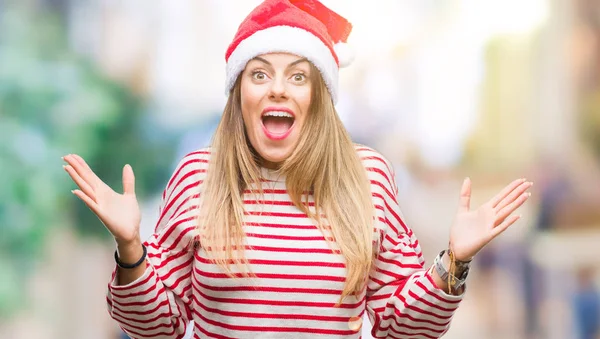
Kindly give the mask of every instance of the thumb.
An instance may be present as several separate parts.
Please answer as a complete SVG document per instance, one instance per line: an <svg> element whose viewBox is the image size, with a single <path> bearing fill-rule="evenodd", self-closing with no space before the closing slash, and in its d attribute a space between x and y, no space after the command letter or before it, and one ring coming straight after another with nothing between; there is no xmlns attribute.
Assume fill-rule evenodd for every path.
<svg viewBox="0 0 600 339"><path fill-rule="evenodd" d="M123 174L122 178L123 182L123 186L124 194L135 194L135 177L132 168L129 164L128 164L124 166L123 170Z"/></svg>
<svg viewBox="0 0 600 339"><path fill-rule="evenodd" d="M470 178L466 177L464 181L461 190L460 194L459 207L459 212L467 212L470 210L471 188L471 183Z"/></svg>

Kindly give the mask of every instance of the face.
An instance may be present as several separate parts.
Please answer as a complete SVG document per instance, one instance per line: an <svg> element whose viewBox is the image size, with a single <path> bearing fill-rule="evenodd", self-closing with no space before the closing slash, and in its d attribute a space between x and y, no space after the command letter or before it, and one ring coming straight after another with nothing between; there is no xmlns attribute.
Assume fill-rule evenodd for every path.
<svg viewBox="0 0 600 339"><path fill-rule="evenodd" d="M285 53L271 53L259 56L249 61L241 75L241 102L243 118L247 135L252 145L261 157L263 161L262 166L275 169L286 159L290 156L298 142L301 130L308 114L311 98L311 70L310 63L304 58Z"/></svg>

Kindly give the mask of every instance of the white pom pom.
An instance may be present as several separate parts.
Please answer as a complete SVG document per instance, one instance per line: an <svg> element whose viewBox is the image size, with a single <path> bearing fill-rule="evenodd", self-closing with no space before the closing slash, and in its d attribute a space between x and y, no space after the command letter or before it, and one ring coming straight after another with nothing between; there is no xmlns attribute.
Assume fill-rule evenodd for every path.
<svg viewBox="0 0 600 339"><path fill-rule="evenodd" d="M347 67L353 62L355 55L353 50L349 44L340 42L341 43L338 43L334 44L334 50L338 58L340 68L341 67Z"/></svg>

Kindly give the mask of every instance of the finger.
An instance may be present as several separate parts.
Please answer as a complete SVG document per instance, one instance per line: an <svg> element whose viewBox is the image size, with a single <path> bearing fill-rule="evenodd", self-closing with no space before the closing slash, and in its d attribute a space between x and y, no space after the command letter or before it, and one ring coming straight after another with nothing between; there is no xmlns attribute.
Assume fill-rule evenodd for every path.
<svg viewBox="0 0 600 339"><path fill-rule="evenodd" d="M71 154L72 157L84 168L91 171L91 169L87 163L82 157L77 154Z"/></svg>
<svg viewBox="0 0 600 339"><path fill-rule="evenodd" d="M123 177L122 175L124 194L135 194L135 177L132 168L129 164L128 164L124 166L123 171Z"/></svg>
<svg viewBox="0 0 600 339"><path fill-rule="evenodd" d="M522 217L519 215L513 215L507 219L501 224L491 230L492 235L492 239L496 237L502 233L518 220Z"/></svg>
<svg viewBox="0 0 600 339"><path fill-rule="evenodd" d="M524 192L514 201L508 205L498 212L497 216L497 220L496 218L498 224L501 222L527 201L527 199L531 196L531 192Z"/></svg>
<svg viewBox="0 0 600 339"><path fill-rule="evenodd" d="M86 181L91 187L96 187L100 180L81 157L75 154L70 154L63 158L68 164L72 166L82 179Z"/></svg>
<svg viewBox="0 0 600 339"><path fill-rule="evenodd" d="M495 207L508 195L517 187L524 182L525 182L526 179L522 178L523 179L518 179L512 182L508 185L499 193L493 198L490 201L491 207Z"/></svg>
<svg viewBox="0 0 600 339"><path fill-rule="evenodd" d="M94 202L96 202L96 198L95 193L91 186L81 178L77 172L75 171L71 165L62 166L72 179L83 192L86 196L90 197Z"/></svg>
<svg viewBox="0 0 600 339"><path fill-rule="evenodd" d="M83 192L80 190L73 190L72 193L82 200L97 216L99 216L98 205L89 197Z"/></svg>
<svg viewBox="0 0 600 339"><path fill-rule="evenodd" d="M505 207L514 201L523 194L526 190L530 188L533 184L532 182L524 182L515 188L508 196L501 200L495 208L497 212L501 210Z"/></svg>
<svg viewBox="0 0 600 339"><path fill-rule="evenodd" d="M459 211L462 212L467 212L470 210L471 190L471 183L470 178L466 177L461 188L461 190L459 204Z"/></svg>

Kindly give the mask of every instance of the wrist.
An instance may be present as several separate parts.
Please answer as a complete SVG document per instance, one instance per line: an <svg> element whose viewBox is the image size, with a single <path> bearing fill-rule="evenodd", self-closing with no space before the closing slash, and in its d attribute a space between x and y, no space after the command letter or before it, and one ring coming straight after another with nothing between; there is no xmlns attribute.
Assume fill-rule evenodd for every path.
<svg viewBox="0 0 600 339"><path fill-rule="evenodd" d="M141 240L137 239L138 240L123 243L117 241L117 254L120 262L129 264L130 263L134 263L138 261L143 255L143 249L142 245Z"/></svg>
<svg viewBox="0 0 600 339"><path fill-rule="evenodd" d="M447 254L448 254L452 253L454 261L460 263L469 263L473 260L474 256L473 255L469 256L466 256L465 253L457 253L454 249L453 243L449 241L448 245Z"/></svg>
<svg viewBox="0 0 600 339"><path fill-rule="evenodd" d="M449 250L445 250L440 252L434 261L433 267L438 276L441 281L441 285L444 290L448 289L448 293L461 293L463 287L465 283L469 270L469 263L462 263L455 261L452 254Z"/></svg>
<svg viewBox="0 0 600 339"><path fill-rule="evenodd" d="M455 277L456 276L461 276L468 267L471 260L465 261L454 258L454 265L452 266L451 263L452 259L450 258L449 251L451 250L446 250L443 255L442 260L444 266L448 271L452 267L453 267Z"/></svg>
<svg viewBox="0 0 600 339"><path fill-rule="evenodd" d="M455 262L462 263L470 263L473 259L474 257L472 256L467 258L463 258L455 256L454 259ZM449 250L450 252L450 249Z"/></svg>
<svg viewBox="0 0 600 339"><path fill-rule="evenodd" d="M133 248L141 246L142 242L139 236L130 240L126 240L115 238L116 247L122 249Z"/></svg>

